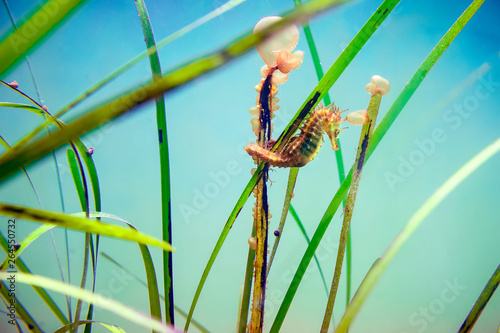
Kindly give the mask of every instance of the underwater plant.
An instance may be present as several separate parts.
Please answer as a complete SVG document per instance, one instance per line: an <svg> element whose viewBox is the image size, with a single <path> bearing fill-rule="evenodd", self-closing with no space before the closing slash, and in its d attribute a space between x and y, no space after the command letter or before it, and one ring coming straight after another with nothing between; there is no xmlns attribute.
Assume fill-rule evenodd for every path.
<svg viewBox="0 0 500 333"><path fill-rule="evenodd" d="M129 1L120 6L99 2L49 0L42 2L3 2L0 48L0 212L2 220L0 243L6 254L0 270L2 307L0 321L1 332L33 331L274 332L395 332L490 331L498 329L498 297L494 295L499 279L500 227L493 209L498 200L498 81L498 32L490 27L500 7L493 1L466 0L439 4L401 0L348 2L331 0L260 2L244 1L186 3ZM331 143L322 148L324 132ZM253 192L256 204L246 203Z"/></svg>

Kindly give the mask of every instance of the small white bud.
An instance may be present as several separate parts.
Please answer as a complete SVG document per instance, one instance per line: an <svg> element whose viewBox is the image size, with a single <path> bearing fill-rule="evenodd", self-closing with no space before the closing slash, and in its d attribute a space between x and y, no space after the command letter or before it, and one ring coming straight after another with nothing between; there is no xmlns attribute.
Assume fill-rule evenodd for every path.
<svg viewBox="0 0 500 333"><path fill-rule="evenodd" d="M361 125L368 122L369 118L367 110L359 110L350 113L346 116L346 120L352 125L356 126Z"/></svg>
<svg viewBox="0 0 500 333"><path fill-rule="evenodd" d="M289 74L290 73L283 73L278 70L275 70L272 77L271 83L274 85L278 85L283 84L288 80Z"/></svg>
<svg viewBox="0 0 500 333"><path fill-rule="evenodd" d="M253 118L250 120L252 127L252 131L256 134L258 134L260 130L260 120L257 118Z"/></svg>
<svg viewBox="0 0 500 333"><path fill-rule="evenodd" d="M252 250L256 250L257 248L257 242L255 237L251 237L248 239L248 243L250 247Z"/></svg>
<svg viewBox="0 0 500 333"><path fill-rule="evenodd" d="M370 81L376 85L379 91L379 92L382 96L388 94L390 90L390 85L389 81L382 77L378 75L373 75Z"/></svg>
<svg viewBox="0 0 500 333"><path fill-rule="evenodd" d="M366 88L366 90L369 94L373 95L377 93L378 93L378 91L377 86L373 83L371 82L367 84L365 88Z"/></svg>
<svg viewBox="0 0 500 333"><path fill-rule="evenodd" d="M249 109L249 113L253 116L255 117L259 117L260 113L260 107L258 106L254 107L253 107Z"/></svg>
<svg viewBox="0 0 500 333"><path fill-rule="evenodd" d="M383 96L384 95L388 94L390 90L390 85L389 81L385 79L378 75L373 75L370 83L366 85L366 89L368 93L374 95L378 93Z"/></svg>

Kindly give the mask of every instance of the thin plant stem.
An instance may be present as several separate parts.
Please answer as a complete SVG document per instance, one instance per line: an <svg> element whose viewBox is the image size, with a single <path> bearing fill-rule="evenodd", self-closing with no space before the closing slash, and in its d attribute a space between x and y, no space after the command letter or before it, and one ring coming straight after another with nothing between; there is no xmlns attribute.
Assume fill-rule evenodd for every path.
<svg viewBox="0 0 500 333"><path fill-rule="evenodd" d="M275 240L270 256L267 268L267 275L268 275L277 250L278 245L282 235L284 226L290 206L298 174L299 168L293 167L295 168L290 168L290 170L287 187L286 191L285 198L279 225L275 234Z"/></svg>
<svg viewBox="0 0 500 333"><path fill-rule="evenodd" d="M339 283L348 235L360 179L365 161L366 153L372 137L381 101L381 94L376 94L371 97L368 109L369 121L363 125L358 146L356 157L353 167L353 172L351 184L344 211L344 218L341 231L338 251L336 265L326 309L320 333L327 333L330 324Z"/></svg>
<svg viewBox="0 0 500 333"><path fill-rule="evenodd" d="M20 301L16 296L9 292L10 283L6 284L3 280L0 283L0 295L2 296L2 300L4 300L12 304L15 302L16 306L16 316L24 322L29 327L31 332L38 333L43 333L40 327L34 319L29 313ZM18 332L22 332L17 320L16 319L15 323L18 329ZM17 274L20 273L16 273L16 283L17 281ZM1 274L6 271L2 271Z"/></svg>
<svg viewBox="0 0 500 333"><path fill-rule="evenodd" d="M156 104L156 109L157 127L159 142L161 189L162 229L162 239L172 245L172 235L170 178L169 159L166 116L164 95L160 94L155 98ZM156 48L154 36L145 4L142 0L135 1L142 27L150 62L153 80L157 80L162 78L161 69L159 58ZM170 324L174 325L174 307L173 270L172 253L163 251L163 282L165 293L164 306L165 304L165 321Z"/></svg>
<svg viewBox="0 0 500 333"><path fill-rule="evenodd" d="M267 190L267 183L269 166L265 163L262 174L262 178L258 182L254 190L255 198L254 224L256 231L255 241L257 246L255 255L254 266L254 277L253 296L249 333L261 333L263 329L266 288L267 274L267 258L269 219L269 210ZM272 134L271 118L272 112L271 108L273 96L272 93L272 83L271 83L273 72L271 71L264 80L259 96L260 114L259 118L260 124L260 128L257 141L260 146L267 147ZM262 163L258 159L257 164Z"/></svg>
<svg viewBox="0 0 500 333"><path fill-rule="evenodd" d="M257 248L255 254L255 259L253 264L254 268L254 273L253 294L251 314L250 325L250 333L258 333L262 332L263 326L265 300L266 282L266 274L268 230L268 223L267 196L266 176L268 167L266 165L263 171L263 176L257 184L255 193L256 195L255 214L256 238Z"/></svg>
<svg viewBox="0 0 500 333"><path fill-rule="evenodd" d="M459 333L469 333L472 329L479 318L479 317L491 298L498 287L500 283L500 264L491 277L465 320L460 328Z"/></svg>
<svg viewBox="0 0 500 333"><path fill-rule="evenodd" d="M290 205L290 209L289 209L291 214L296 221L298 226L300 229L308 244L309 246L310 240L310 239L306 231L304 226L299 217L297 213L292 205ZM326 295L327 298L329 294L329 293L325 278L321 266L317 257L314 253L314 258L316 263L318 267L318 270L320 274L325 291Z"/></svg>
<svg viewBox="0 0 500 333"><path fill-rule="evenodd" d="M243 287L243 293L241 298L241 302L239 312L237 327L237 333L245 333L247 327L248 313L250 302L250 298L252 286L253 268L254 268L253 264L255 259L255 253L256 251L251 248L249 248L247 259L244 282ZM256 231L255 222L252 225L252 237L256 237Z"/></svg>
<svg viewBox="0 0 500 333"><path fill-rule="evenodd" d="M83 264L82 277L80 283L80 288L85 290L87 275L90 249L89 245L91 240L90 239L90 233L86 233L85 236L84 257ZM83 299L78 299L75 311L74 320L73 322L79 322L82 306Z"/></svg>

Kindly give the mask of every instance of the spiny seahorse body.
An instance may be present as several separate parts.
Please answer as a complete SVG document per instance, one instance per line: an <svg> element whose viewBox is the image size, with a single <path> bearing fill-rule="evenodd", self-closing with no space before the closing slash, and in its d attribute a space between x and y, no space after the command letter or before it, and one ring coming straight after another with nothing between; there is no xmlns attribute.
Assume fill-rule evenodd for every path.
<svg viewBox="0 0 500 333"><path fill-rule="evenodd" d="M332 148L338 151L337 137L341 130L339 126L342 121L338 108L332 104L325 108L321 108L313 112L300 129L300 133L290 139L281 152L272 152L254 143L250 143L245 149L246 152L256 159L266 162L273 166L280 167L300 167L305 165L316 156L321 146L323 139L323 132L327 133L332 143Z"/></svg>

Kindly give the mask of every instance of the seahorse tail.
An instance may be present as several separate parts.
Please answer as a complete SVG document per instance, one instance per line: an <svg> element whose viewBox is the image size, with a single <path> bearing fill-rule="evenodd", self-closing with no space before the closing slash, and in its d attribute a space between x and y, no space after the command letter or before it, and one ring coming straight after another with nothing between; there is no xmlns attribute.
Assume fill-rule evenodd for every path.
<svg viewBox="0 0 500 333"><path fill-rule="evenodd" d="M251 156L255 159L257 159L265 162L272 166L279 167L290 167L291 162L289 159L285 158L281 155L266 149L254 143L250 143L248 146L244 147L245 151Z"/></svg>

